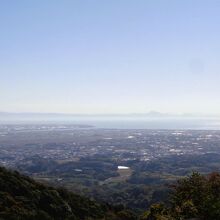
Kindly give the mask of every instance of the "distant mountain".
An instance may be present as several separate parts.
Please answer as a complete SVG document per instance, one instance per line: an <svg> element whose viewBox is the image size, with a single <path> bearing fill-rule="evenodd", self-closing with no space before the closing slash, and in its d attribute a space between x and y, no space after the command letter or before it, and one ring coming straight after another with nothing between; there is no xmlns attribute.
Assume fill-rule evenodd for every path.
<svg viewBox="0 0 220 220"><path fill-rule="evenodd" d="M165 116L176 116L176 115L158 112L156 111L149 111L151 112L143 113L127 113L121 114L123 113L108 114L102 113L104 114L88 114L70 113L43 113L23 112L19 113L13 112L0 112L0 118L1 116L8 117L94 117L124 117L131 116L129 117L140 116L158 117Z"/></svg>
<svg viewBox="0 0 220 220"><path fill-rule="evenodd" d="M24 176L15 171L10 171L4 168L0 167L0 219L3 220L104 220L135 220L136 218L132 212L126 210L121 207L113 207L95 202L72 193L62 188L56 188L44 185L26 176Z"/></svg>
<svg viewBox="0 0 220 220"><path fill-rule="evenodd" d="M138 116L147 117L172 117L176 116L175 117L179 115L175 114L163 113L156 111L149 111L151 112L143 113L138 113L130 114L131 116L135 116L140 117Z"/></svg>

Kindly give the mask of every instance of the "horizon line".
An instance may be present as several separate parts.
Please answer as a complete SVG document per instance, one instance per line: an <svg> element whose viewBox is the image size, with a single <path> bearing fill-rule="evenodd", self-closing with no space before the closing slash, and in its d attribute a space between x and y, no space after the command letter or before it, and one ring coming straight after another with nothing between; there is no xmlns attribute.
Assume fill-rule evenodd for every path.
<svg viewBox="0 0 220 220"><path fill-rule="evenodd" d="M4 111L0 111L0 114L9 114L26 115L24 114L31 115L29 114L38 115L45 115L70 116L149 116L154 117L152 116L163 117L185 117L183 116L188 117L220 117L220 114L214 113L178 113L174 113L155 111L150 111L142 113L135 112L127 113L103 113L105 112L99 113L73 113L55 112L18 112Z"/></svg>

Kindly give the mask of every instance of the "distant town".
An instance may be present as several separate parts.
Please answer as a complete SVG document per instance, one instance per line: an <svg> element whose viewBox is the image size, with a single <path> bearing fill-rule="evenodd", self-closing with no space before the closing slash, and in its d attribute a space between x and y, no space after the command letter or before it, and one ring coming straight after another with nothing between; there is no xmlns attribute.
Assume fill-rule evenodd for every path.
<svg viewBox="0 0 220 220"><path fill-rule="evenodd" d="M74 161L81 158L96 155L106 155L111 158L120 162L125 161L137 160L146 161L152 160L171 155L177 155L192 154L196 155L208 153L220 153L220 131L203 131L181 130L159 130L103 129L96 129L91 126L73 125L0 125L0 163L8 167L15 167L20 161L25 161L34 156L38 156L45 159L51 159L59 161Z"/></svg>

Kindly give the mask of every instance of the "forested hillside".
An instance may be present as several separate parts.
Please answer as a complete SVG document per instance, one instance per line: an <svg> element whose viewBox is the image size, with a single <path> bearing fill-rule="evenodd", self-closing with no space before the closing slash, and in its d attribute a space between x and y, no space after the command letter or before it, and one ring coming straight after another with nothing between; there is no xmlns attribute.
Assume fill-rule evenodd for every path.
<svg viewBox="0 0 220 220"><path fill-rule="evenodd" d="M149 211L145 212L142 216L142 220L198 220L220 220L220 173L212 173L206 176L202 176L201 174L197 173L193 173L192 175L186 178L179 180L176 184L172 186L172 192L166 204L161 203L152 205Z"/></svg>
<svg viewBox="0 0 220 220"><path fill-rule="evenodd" d="M127 220L184 220L192 219L207 220L220 220L220 173L212 173L205 176L198 173L194 173L188 177L180 179L177 183L170 186L168 186L170 193L166 200L166 203L157 203L151 206L151 208L143 213L139 217L132 212L123 208L123 206L114 207L106 204L101 204L77 195L62 188L55 188L39 183L28 177L22 175L15 171L10 171L0 167L0 219L3 220L56 220Z"/></svg>
<svg viewBox="0 0 220 220"><path fill-rule="evenodd" d="M99 220L97 219L115 220L136 219L134 215L129 211L123 209L123 207L112 207L108 205L100 204L67 191L62 188L55 188L41 184L26 176L24 176L15 171L10 171L0 167L0 219L3 220L41 220L62 220L66 219L71 220L83 220L90 219Z"/></svg>

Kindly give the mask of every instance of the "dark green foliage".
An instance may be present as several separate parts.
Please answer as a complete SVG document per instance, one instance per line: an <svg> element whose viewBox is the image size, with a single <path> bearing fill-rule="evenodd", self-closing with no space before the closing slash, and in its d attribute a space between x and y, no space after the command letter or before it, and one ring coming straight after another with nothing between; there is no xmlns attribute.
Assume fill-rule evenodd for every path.
<svg viewBox="0 0 220 220"><path fill-rule="evenodd" d="M113 155L106 156L97 154L97 155L88 156L75 161L58 161L51 159L45 159L38 156L31 156L31 157L19 162L16 166L21 172L34 177L41 181L46 181L55 186L62 186L76 193L96 200L102 202L106 202L115 205L123 204L126 207L136 211L137 212L142 212L150 207L153 203L162 202L166 202L169 192L167 185L174 183L179 179L190 174L192 170L205 174L218 170L220 166L220 154L207 153L206 154L196 155L172 155L149 161L135 160L121 161L115 160ZM127 166L131 168L132 172L131 176L125 180L122 178L115 178L120 176L117 169L118 164L119 165ZM53 148L54 144L52 144L47 147ZM112 181L112 179L116 179L116 181Z"/></svg>
<svg viewBox="0 0 220 220"><path fill-rule="evenodd" d="M100 204L69 192L62 188L55 188L47 186L37 182L30 178L22 175L15 171L10 171L0 167L0 220L53 220L63 220L104 219L112 219L119 220L124 219L124 216L128 215L130 220L136 218L129 212L123 209L119 211L124 213L124 215L116 212L109 206Z"/></svg>
<svg viewBox="0 0 220 220"><path fill-rule="evenodd" d="M175 186L173 186L173 191L170 198L169 205L165 206L158 204L152 206L148 213L145 213L144 219L150 220L165 219L174 219L178 220L187 219L215 220L220 220L220 173L213 173L207 176L204 176L196 172L190 176L186 178L179 180Z"/></svg>

